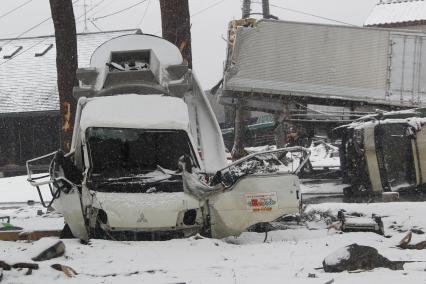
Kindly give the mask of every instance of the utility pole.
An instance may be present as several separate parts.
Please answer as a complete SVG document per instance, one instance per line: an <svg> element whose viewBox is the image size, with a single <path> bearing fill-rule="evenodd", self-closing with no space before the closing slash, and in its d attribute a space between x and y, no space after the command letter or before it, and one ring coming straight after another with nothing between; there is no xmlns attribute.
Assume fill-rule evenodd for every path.
<svg viewBox="0 0 426 284"><path fill-rule="evenodd" d="M62 130L61 139L62 143L61 148L66 152L70 150L73 130L76 107L76 102L73 96L73 87L78 84L76 77L76 71L78 67L77 54L77 45L76 28L72 0L50 0L51 13L55 31L56 49L57 82L60 105L60 113L62 125Z"/></svg>
<svg viewBox="0 0 426 284"><path fill-rule="evenodd" d="M176 45L180 50L185 61L187 61L189 68L192 68L191 34L191 27L188 0L160 0L161 17L162 25L162 37L167 40Z"/></svg>
<svg viewBox="0 0 426 284"><path fill-rule="evenodd" d="M250 17L251 7L251 0L243 0L242 13L242 18L245 19Z"/></svg>
<svg viewBox="0 0 426 284"><path fill-rule="evenodd" d="M262 0L262 7L263 17L264 19L268 19L270 18L269 1L270 0Z"/></svg>
<svg viewBox="0 0 426 284"><path fill-rule="evenodd" d="M240 96L236 102L235 108L234 129L234 142L233 147L231 153L234 160L241 158L244 154L244 149L246 122L247 112L244 108L245 102L243 98ZM251 0L243 0L242 13L242 19L246 19L250 17L250 12Z"/></svg>

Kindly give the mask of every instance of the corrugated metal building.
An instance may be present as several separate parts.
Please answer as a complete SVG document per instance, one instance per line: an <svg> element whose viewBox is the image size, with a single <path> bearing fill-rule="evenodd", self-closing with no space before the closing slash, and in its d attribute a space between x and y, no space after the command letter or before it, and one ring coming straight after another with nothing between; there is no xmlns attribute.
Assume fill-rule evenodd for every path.
<svg viewBox="0 0 426 284"><path fill-rule="evenodd" d="M372 112L377 108L386 110L426 106L426 32L384 28L373 28L268 20L264 19L256 22L240 20L231 22L228 40L228 54L224 75L223 91L219 99L222 104L236 106L248 111L261 111L275 114L275 127L282 124L284 131L291 125L299 125L309 133L319 133L323 135L336 126Z"/></svg>
<svg viewBox="0 0 426 284"><path fill-rule="evenodd" d="M411 32L394 29L381 29L292 22L268 20L261 20L252 27L240 27L237 31L231 57L224 77L225 103L227 95L235 96L238 92L247 97L253 95L267 95L279 98L303 101L310 103L346 105L353 104L368 104L403 107L426 106L426 33ZM269 105L270 110L280 111L282 105Z"/></svg>
<svg viewBox="0 0 426 284"><path fill-rule="evenodd" d="M364 25L367 26L383 27L400 28L426 31L426 1L422 0L381 0L373 9L366 21Z"/></svg>
<svg viewBox="0 0 426 284"><path fill-rule="evenodd" d="M56 69L56 52L54 36L44 36L40 37L0 39L0 175L7 175L24 171L25 160L57 150L60 145L60 134L59 99L57 92ZM90 56L97 47L106 41L125 34L140 32L139 30L122 30L105 32L78 34L77 38L78 44L78 55L79 67L89 67Z"/></svg>

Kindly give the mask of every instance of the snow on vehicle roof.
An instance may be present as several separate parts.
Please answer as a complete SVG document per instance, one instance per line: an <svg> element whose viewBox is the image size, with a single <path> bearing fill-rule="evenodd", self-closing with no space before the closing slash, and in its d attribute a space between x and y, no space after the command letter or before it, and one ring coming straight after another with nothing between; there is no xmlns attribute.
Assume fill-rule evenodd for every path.
<svg viewBox="0 0 426 284"><path fill-rule="evenodd" d="M106 72L105 63L110 61L112 52L152 50L152 51L158 59L162 66L166 67L166 66L182 64L183 58L178 48L173 44L162 38L151 35L139 34L131 34L129 35L119 36L104 43L97 48L92 55L90 62L90 66L96 68L99 75L96 84L96 89L101 89L104 82L104 77Z"/></svg>
<svg viewBox="0 0 426 284"><path fill-rule="evenodd" d="M125 95L120 95L88 99L82 111L80 124L83 131L90 127L104 127L127 128L150 129L160 129L189 130L189 118L187 106L182 99L173 97L158 95L145 95L127 94Z"/></svg>

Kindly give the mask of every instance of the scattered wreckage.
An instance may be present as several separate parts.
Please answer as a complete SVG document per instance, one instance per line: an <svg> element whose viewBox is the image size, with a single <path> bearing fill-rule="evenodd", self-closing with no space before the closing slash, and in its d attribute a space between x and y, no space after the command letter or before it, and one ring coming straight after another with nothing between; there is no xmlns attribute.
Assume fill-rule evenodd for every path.
<svg viewBox="0 0 426 284"><path fill-rule="evenodd" d="M345 189L345 195L370 195L381 194L385 192L399 192L409 190L421 190L426 183L426 108L409 110L379 113L361 118L348 125L334 129L342 139L341 155L341 168L344 178L351 186Z"/></svg>
<svg viewBox="0 0 426 284"><path fill-rule="evenodd" d="M388 268L392 270L403 270L403 267L406 261L392 261L378 253L378 249L368 246L363 246L355 243L339 249L326 257L323 262L323 268L325 272L331 272L331 273L347 271L366 270L370 270L381 267Z"/></svg>
<svg viewBox="0 0 426 284"><path fill-rule="evenodd" d="M297 174L309 158L309 151L301 147L280 149L252 154L227 166L224 145L219 127L205 94L200 87L195 76L184 62L177 47L162 38L146 35L127 35L110 40L99 47L92 55L90 67L76 71L80 86L73 91L78 100L74 130L70 153L65 154L59 151L27 162L28 180L38 190L42 204L46 206L54 206L63 213L66 225L72 235L86 241L90 238L106 238L116 240L160 240L201 234L216 238L240 234L253 224L272 221L286 214L299 213L299 180ZM48 176L34 176L32 168L45 159L52 159ZM48 203L40 186L49 186L52 197Z"/></svg>
<svg viewBox="0 0 426 284"><path fill-rule="evenodd" d="M343 210L339 210L337 217L339 221L340 229L343 232L374 232L381 235L384 235L384 229L383 222L380 216L373 214L371 218L362 216L358 216L353 214L348 214Z"/></svg>

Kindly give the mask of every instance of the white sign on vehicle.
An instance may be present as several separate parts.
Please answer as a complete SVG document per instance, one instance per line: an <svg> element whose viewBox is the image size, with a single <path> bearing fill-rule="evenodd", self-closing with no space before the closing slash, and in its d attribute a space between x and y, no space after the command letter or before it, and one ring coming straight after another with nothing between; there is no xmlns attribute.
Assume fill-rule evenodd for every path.
<svg viewBox="0 0 426 284"><path fill-rule="evenodd" d="M253 212L257 212L272 211L272 210L277 208L278 206L277 192L269 192L267 193L251 193L245 194L247 209L248 209Z"/></svg>

